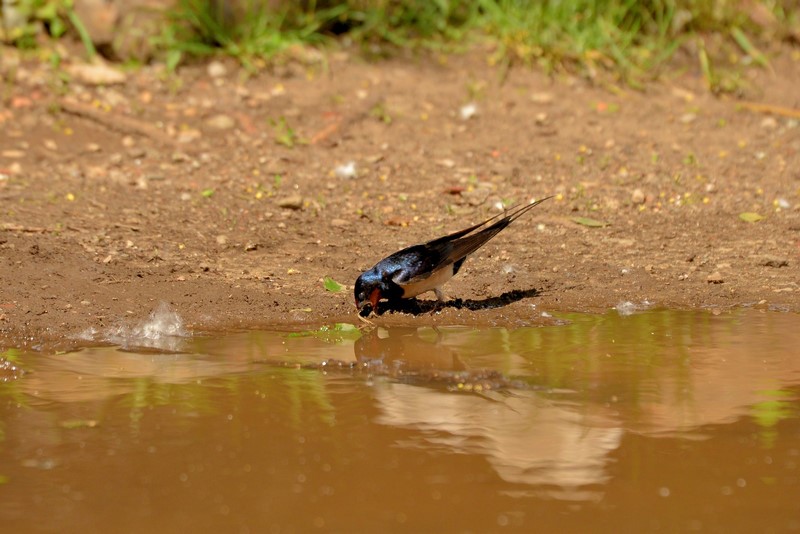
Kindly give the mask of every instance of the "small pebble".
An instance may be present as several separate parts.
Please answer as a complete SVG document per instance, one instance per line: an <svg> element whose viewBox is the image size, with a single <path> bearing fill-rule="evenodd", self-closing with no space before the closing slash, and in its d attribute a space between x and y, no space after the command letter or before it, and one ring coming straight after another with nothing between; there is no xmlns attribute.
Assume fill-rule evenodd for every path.
<svg viewBox="0 0 800 534"><path fill-rule="evenodd" d="M459 111L459 115L462 120L468 120L477 114L478 110L477 105L473 103L471 103L461 107Z"/></svg>
<svg viewBox="0 0 800 534"><path fill-rule="evenodd" d="M177 142L184 144L190 143L202 137L202 133L198 129L189 128L180 130L177 136Z"/></svg>
<svg viewBox="0 0 800 534"><path fill-rule="evenodd" d="M356 165L354 161L350 161L345 164L337 166L334 170L334 174L338 177L344 179L350 179L355 177L357 172Z"/></svg>
<svg viewBox="0 0 800 534"><path fill-rule="evenodd" d="M128 156L132 159L140 159L146 157L146 152L143 148L139 147L131 147L127 152Z"/></svg>
<svg viewBox="0 0 800 534"><path fill-rule="evenodd" d="M628 301L624 301L617 304L615 308L620 316L627 316L631 315L637 311L637 306L632 302Z"/></svg>
<svg viewBox="0 0 800 534"><path fill-rule="evenodd" d="M535 103L542 104L547 104L551 103L554 99L553 93L543 92L535 92L531 94L531 101Z"/></svg>
<svg viewBox="0 0 800 534"><path fill-rule="evenodd" d="M279 207L289 209L297 210L302 209L303 205L303 200L302 196L298 195L293 195L281 199L278 203Z"/></svg>
<svg viewBox="0 0 800 534"><path fill-rule="evenodd" d="M642 204L645 202L645 198L646 198L644 193L641 189L637 188L633 192L631 196L631 201L635 204Z"/></svg>
<svg viewBox="0 0 800 534"><path fill-rule="evenodd" d="M788 259L780 257L774 256L766 256L763 260L762 265L775 268L785 267L789 265Z"/></svg>
<svg viewBox="0 0 800 534"><path fill-rule="evenodd" d="M717 271L707 276L707 282L713 284L719 284L724 283L724 280L721 274Z"/></svg>
<svg viewBox="0 0 800 534"><path fill-rule="evenodd" d="M219 78L225 76L227 73L227 69L223 63L219 61L213 61L208 64L207 68L207 72L210 77L215 78Z"/></svg>
<svg viewBox="0 0 800 534"><path fill-rule="evenodd" d="M226 130L231 129L235 126L236 122L233 118L227 115L222 114L218 114L210 118L206 121L206 125L214 129L221 130Z"/></svg>
<svg viewBox="0 0 800 534"><path fill-rule="evenodd" d="M773 117L765 117L761 122L760 126L763 128L768 129L772 129L776 128L778 124L776 119Z"/></svg>
<svg viewBox="0 0 800 534"><path fill-rule="evenodd" d="M80 64L75 63L67 65L66 70L76 80L87 85L108 85L124 83L127 79L127 75L123 72L105 63L100 62Z"/></svg>

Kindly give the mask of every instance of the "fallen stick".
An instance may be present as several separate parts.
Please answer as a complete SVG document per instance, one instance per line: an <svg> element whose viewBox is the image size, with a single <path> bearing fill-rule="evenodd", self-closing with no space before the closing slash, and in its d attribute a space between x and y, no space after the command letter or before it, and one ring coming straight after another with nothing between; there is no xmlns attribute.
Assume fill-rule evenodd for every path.
<svg viewBox="0 0 800 534"><path fill-rule="evenodd" d="M778 115L793 118L800 119L800 110L792 108L752 102L740 102L738 105L743 108L752 111L762 113Z"/></svg>
<svg viewBox="0 0 800 534"><path fill-rule="evenodd" d="M14 224L9 223L5 223L0 226L0 230L13 232L34 233L46 233L52 231L50 229L42 227L35 227L25 226Z"/></svg>
<svg viewBox="0 0 800 534"><path fill-rule="evenodd" d="M67 113L88 119L98 123L107 128L123 134L134 134L150 138L162 144L177 145L177 141L158 128L146 122L140 120L115 113L103 111L93 106L81 103L74 100L65 98L59 102L61 110Z"/></svg>
<svg viewBox="0 0 800 534"><path fill-rule="evenodd" d="M341 119L337 121L329 124L324 127L313 135L310 140L310 144L317 144L333 135L339 128L342 122Z"/></svg>

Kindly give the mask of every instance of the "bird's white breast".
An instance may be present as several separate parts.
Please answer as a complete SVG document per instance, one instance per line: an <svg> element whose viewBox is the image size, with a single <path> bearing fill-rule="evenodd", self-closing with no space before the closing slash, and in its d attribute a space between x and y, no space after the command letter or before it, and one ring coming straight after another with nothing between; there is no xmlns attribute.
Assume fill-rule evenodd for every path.
<svg viewBox="0 0 800 534"><path fill-rule="evenodd" d="M404 291L403 298L411 298L426 292L435 290L441 286L454 276L452 263L424 279L418 281L414 281L404 284L400 284Z"/></svg>

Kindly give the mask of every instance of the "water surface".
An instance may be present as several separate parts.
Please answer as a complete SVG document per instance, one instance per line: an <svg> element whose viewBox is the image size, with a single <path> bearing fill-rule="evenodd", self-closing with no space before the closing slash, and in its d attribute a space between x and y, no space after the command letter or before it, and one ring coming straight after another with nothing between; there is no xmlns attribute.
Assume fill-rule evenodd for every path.
<svg viewBox="0 0 800 534"><path fill-rule="evenodd" d="M800 316L751 310L727 313L652 311L631 315L563 315L559 326L516 328L400 328L360 331L347 325L310 332L250 332L164 339L147 349L136 349L137 338L118 346L90 347L62 354L4 353L28 372L0 383L0 519L4 531L193 532L423 531L667 531L784 532L800 528Z"/></svg>

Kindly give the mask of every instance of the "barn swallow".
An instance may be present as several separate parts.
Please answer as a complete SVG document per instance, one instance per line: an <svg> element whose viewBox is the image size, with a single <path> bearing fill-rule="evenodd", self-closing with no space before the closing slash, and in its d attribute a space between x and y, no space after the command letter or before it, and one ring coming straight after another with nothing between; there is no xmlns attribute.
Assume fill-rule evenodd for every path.
<svg viewBox="0 0 800 534"><path fill-rule="evenodd" d="M370 269L362 273L356 281L354 289L355 302L360 314L370 304L367 315L375 311L380 300L396 301L400 299L408 299L429 291L435 291L439 305L445 299L440 287L457 273L468 256L480 248L496 235L525 213L542 202L553 197L546 197L521 207L512 208L511 212L490 225L485 225L504 214L499 214L473 226L421 244L414 245L394 253L380 261Z"/></svg>

